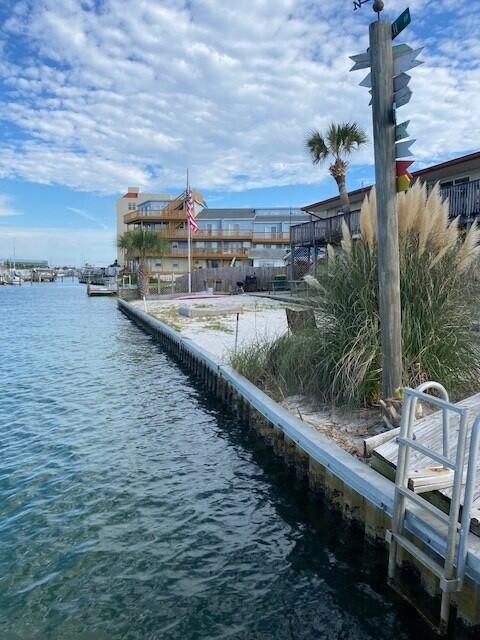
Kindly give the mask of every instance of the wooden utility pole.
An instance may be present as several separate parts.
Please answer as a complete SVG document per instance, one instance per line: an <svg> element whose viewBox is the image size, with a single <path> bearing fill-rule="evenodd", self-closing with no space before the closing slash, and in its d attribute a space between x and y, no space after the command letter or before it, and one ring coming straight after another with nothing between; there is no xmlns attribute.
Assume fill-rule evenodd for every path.
<svg viewBox="0 0 480 640"><path fill-rule="evenodd" d="M394 73L392 43L392 26L389 21L379 20L372 23L369 28L374 148L377 210L379 305L382 353L382 373L383 395L389 399L402 384L402 354L398 223L396 207L395 125L393 111L394 86L393 81Z"/></svg>

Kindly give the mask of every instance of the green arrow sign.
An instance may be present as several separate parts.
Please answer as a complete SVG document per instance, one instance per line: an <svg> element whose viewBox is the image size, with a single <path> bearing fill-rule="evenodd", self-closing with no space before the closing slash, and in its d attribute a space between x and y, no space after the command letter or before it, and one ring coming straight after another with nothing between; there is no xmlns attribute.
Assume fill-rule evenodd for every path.
<svg viewBox="0 0 480 640"><path fill-rule="evenodd" d="M408 7L392 24L392 39L394 39L410 24L411 20L410 11Z"/></svg>
<svg viewBox="0 0 480 640"><path fill-rule="evenodd" d="M395 140L397 141L402 140L408 137L409 135L407 131L407 127L408 127L410 121L409 120L395 126Z"/></svg>

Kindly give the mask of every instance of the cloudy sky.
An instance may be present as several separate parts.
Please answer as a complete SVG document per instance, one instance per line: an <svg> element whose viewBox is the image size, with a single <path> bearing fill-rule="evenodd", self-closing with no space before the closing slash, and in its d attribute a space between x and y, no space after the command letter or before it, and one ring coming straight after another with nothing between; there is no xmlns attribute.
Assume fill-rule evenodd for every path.
<svg viewBox="0 0 480 640"><path fill-rule="evenodd" d="M349 73L349 56L367 49L368 23L374 18L370 2L355 13L350 0L59 0L2 0L0 47L0 128L2 143L0 158L0 256L47 258L53 263L107 262L114 257L114 199L130 185L177 194L183 188L187 166L194 186L203 193L211 206L299 206L335 194L336 188L326 169L312 166L304 150L304 138L311 128L325 128L329 122L355 120L371 131L368 92L358 86L365 73ZM385 0L385 18L393 19L409 5L413 22L397 41L425 47L421 57L426 64L412 71L413 99L400 114L410 120L417 168L480 148L480 18L476 0ZM372 149L369 144L353 158L348 187L355 188L372 181Z"/></svg>

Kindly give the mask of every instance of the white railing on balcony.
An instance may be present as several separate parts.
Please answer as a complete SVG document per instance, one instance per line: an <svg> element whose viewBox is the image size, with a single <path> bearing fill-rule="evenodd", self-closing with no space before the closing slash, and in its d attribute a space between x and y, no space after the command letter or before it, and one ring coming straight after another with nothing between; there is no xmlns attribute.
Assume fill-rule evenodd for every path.
<svg viewBox="0 0 480 640"><path fill-rule="evenodd" d="M452 218L459 216L466 222L480 216L480 180L474 180L472 181L441 188L440 189L441 194L444 199L448 198L449 202L449 211Z"/></svg>

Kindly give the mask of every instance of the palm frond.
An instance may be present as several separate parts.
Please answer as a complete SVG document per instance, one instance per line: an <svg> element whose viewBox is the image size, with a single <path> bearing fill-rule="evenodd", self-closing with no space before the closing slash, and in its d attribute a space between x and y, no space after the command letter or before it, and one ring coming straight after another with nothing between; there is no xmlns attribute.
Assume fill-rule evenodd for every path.
<svg viewBox="0 0 480 640"><path fill-rule="evenodd" d="M330 152L326 144L324 139L318 130L313 130L307 138L305 143L308 150L312 158L313 163L317 164L324 161L328 156Z"/></svg>
<svg viewBox="0 0 480 640"><path fill-rule="evenodd" d="M337 157L347 156L356 148L367 142L367 136L364 130L355 122L348 122L339 124L331 123L327 130L326 137L331 154Z"/></svg>

